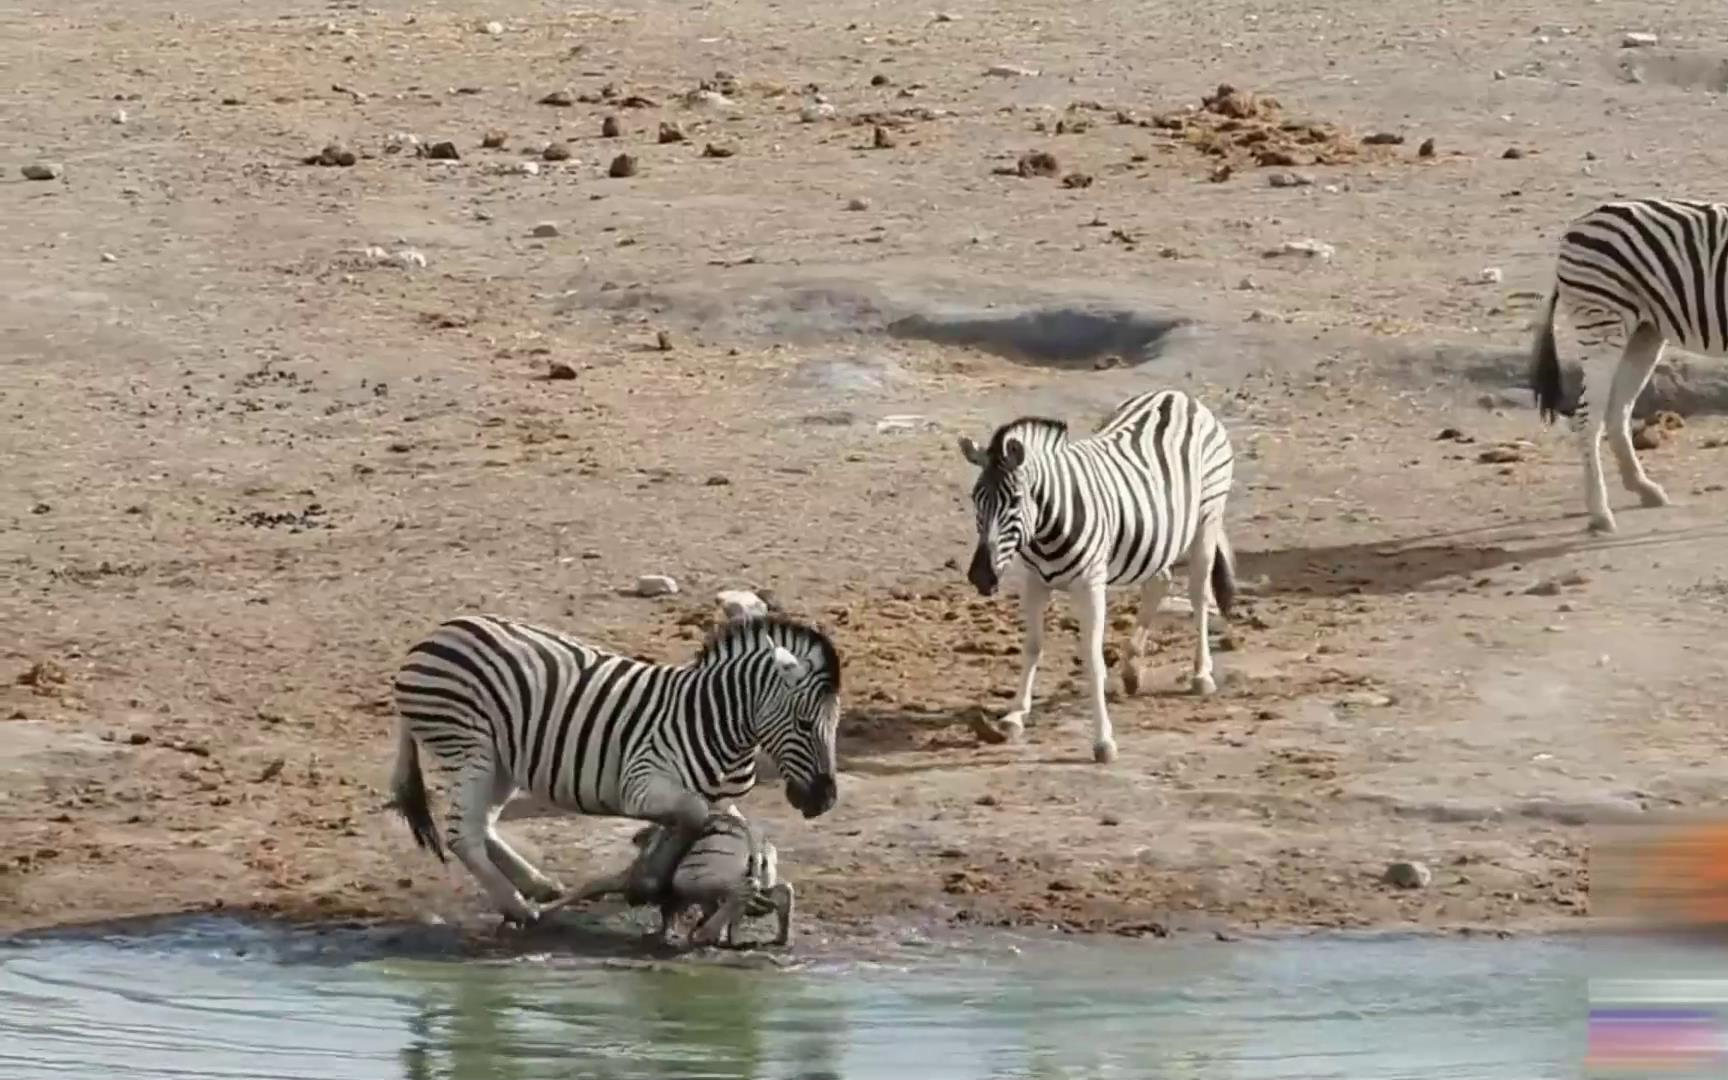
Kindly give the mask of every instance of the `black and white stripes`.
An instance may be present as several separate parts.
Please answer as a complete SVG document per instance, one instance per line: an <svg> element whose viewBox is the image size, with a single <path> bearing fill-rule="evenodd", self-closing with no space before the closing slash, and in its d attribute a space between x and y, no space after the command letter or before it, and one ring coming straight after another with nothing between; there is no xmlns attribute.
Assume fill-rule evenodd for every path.
<svg viewBox="0 0 1728 1080"><path fill-rule="evenodd" d="M1668 505L1668 496L1644 472L1631 442L1630 421L1633 406L1660 360L1668 342L1704 355L1728 356L1728 206L1687 200L1639 199L1605 203L1571 222L1560 243L1555 284L1536 333L1530 378L1543 418L1567 415L1582 438L1589 528L1610 533L1615 527L1602 474L1598 445L1605 429L1624 485L1647 507ZM1555 312L1563 307L1585 351L1583 385L1575 400L1567 403L1554 331ZM1603 408L1592 417L1585 396L1606 382L1609 388Z"/></svg>
<svg viewBox="0 0 1728 1080"><path fill-rule="evenodd" d="M1121 404L1091 437L1071 441L1066 423L1048 418L1024 417L998 428L985 450L961 438L961 453L980 470L972 492L978 540L967 578L982 595L992 595L1008 563L1017 557L1029 571L1022 599L1025 633L1022 677L1015 705L1002 721L1009 729L1023 730L1042 647L1043 614L1053 590L1068 590L1076 599L1093 700L1095 760L1110 761L1117 753L1104 698L1103 638L1107 587L1138 584L1142 589L1140 620L1124 662L1124 683L1131 694L1139 689L1148 630L1169 582L1169 568L1186 553L1198 637L1191 686L1202 694L1214 689L1207 633L1208 582L1222 613L1228 614L1234 590L1232 557L1223 529L1224 506L1233 478L1233 453L1226 430L1202 404L1182 392L1166 390L1141 394Z"/></svg>
<svg viewBox="0 0 1728 1080"><path fill-rule="evenodd" d="M418 747L433 755L453 779L448 844L508 918L534 922L538 903L555 899L563 889L512 851L494 829L498 811L519 789L573 813L646 819L696 835L716 803L744 796L755 784L754 750L764 747L785 777L787 800L807 817L823 815L836 802L835 743L839 712L839 655L826 635L797 621L775 617L729 622L716 628L691 663L670 667L621 656L547 629L496 617L474 616L448 620L411 649L394 682L400 720L393 795L420 845L443 856L419 765ZM641 887L651 893L661 884L650 877Z"/></svg>

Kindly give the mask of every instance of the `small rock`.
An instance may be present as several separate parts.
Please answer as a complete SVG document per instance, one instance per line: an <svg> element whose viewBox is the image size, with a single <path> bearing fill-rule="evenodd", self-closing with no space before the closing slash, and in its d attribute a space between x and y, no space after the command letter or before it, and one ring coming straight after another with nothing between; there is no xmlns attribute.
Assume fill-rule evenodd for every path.
<svg viewBox="0 0 1728 1080"><path fill-rule="evenodd" d="M1491 447L1480 452L1477 459L1479 463L1494 464L1506 464L1520 462L1524 460L1522 452L1519 448L1510 446Z"/></svg>
<svg viewBox="0 0 1728 1080"><path fill-rule="evenodd" d="M384 152L388 155L399 154L406 150L412 150L416 156L423 156L424 150L420 139L411 133L403 132L394 132L385 139Z"/></svg>
<svg viewBox="0 0 1728 1080"><path fill-rule="evenodd" d="M1267 253L1271 255L1299 254L1329 262L1335 256L1335 246L1313 238L1303 238L1295 240L1285 241L1279 248Z"/></svg>
<svg viewBox="0 0 1728 1080"><path fill-rule="evenodd" d="M1380 879L1385 883L1404 889L1417 889L1426 888L1432 881L1432 872L1426 865L1419 862L1393 862L1387 866Z"/></svg>
<svg viewBox="0 0 1728 1080"><path fill-rule="evenodd" d="M1623 35L1621 44L1623 48L1637 48L1653 46L1659 42L1658 34L1647 32L1629 32Z"/></svg>
<svg viewBox="0 0 1728 1080"><path fill-rule="evenodd" d="M608 175L613 178L627 178L637 175L638 169L637 160L634 156L627 154L619 154L611 162L608 169Z"/></svg>
<svg viewBox="0 0 1728 1080"><path fill-rule="evenodd" d="M490 36L501 36L504 32L504 27L502 23L497 21L488 21L480 27L481 31Z"/></svg>
<svg viewBox="0 0 1728 1080"><path fill-rule="evenodd" d="M882 149L893 148L896 144L895 140L889 134L886 129L880 126L873 127L872 146L876 149Z"/></svg>
<svg viewBox="0 0 1728 1080"><path fill-rule="evenodd" d="M358 160L357 155L351 150L338 144L331 144L325 146L320 152L305 159L305 163L322 166L353 166Z"/></svg>
<svg viewBox="0 0 1728 1080"><path fill-rule="evenodd" d="M1036 70L1016 65L1006 64L995 64L986 69L986 74L990 76L1007 78L1012 77L1035 77L1040 73Z"/></svg>
<svg viewBox="0 0 1728 1080"><path fill-rule="evenodd" d="M569 381L577 378L577 370L569 363L562 361L552 361L549 365L547 379L554 381Z"/></svg>
<svg viewBox="0 0 1728 1080"><path fill-rule="evenodd" d="M681 143L687 141L687 135L677 123L662 122L659 126L657 141L661 144Z"/></svg>
<svg viewBox="0 0 1728 1080"><path fill-rule="evenodd" d="M1659 449L1663 444L1667 433L1665 429L1646 422L1638 426L1632 433L1631 440L1635 449L1648 451Z"/></svg>
<svg viewBox="0 0 1728 1080"><path fill-rule="evenodd" d="M1557 579L1548 579L1532 585L1524 590L1525 595L1545 597L1559 595L1562 587Z"/></svg>
<svg viewBox="0 0 1728 1080"><path fill-rule="evenodd" d="M550 162L557 162L569 160L572 156L572 152L567 144L560 142L554 142L548 144L543 150L541 156L543 160Z"/></svg>
<svg viewBox="0 0 1728 1080"><path fill-rule="evenodd" d="M1502 153L1501 158L1508 160L1514 160L1523 158L1526 154L1521 148L1515 147L1509 147Z"/></svg>
<svg viewBox="0 0 1728 1080"><path fill-rule="evenodd" d="M486 149L501 149L505 146L508 139L508 133L495 129L487 132L483 135L481 146Z"/></svg>
<svg viewBox="0 0 1728 1080"><path fill-rule="evenodd" d="M1460 429L1453 427L1445 427L1436 437L1436 441L1454 441L1463 442L1468 441L1467 436Z"/></svg>
<svg viewBox="0 0 1728 1080"><path fill-rule="evenodd" d="M665 352L669 352L673 350L673 341L668 331L659 329L656 333L656 347L658 351Z"/></svg>
<svg viewBox="0 0 1728 1080"><path fill-rule="evenodd" d="M37 163L23 166L20 171L25 179L35 181L47 181L59 178L63 173L63 166L56 164L47 164Z"/></svg>
<svg viewBox="0 0 1728 1080"><path fill-rule="evenodd" d="M543 222L535 225L532 230L531 235L537 238L552 238L560 235L560 227L554 222Z"/></svg>
<svg viewBox="0 0 1728 1080"><path fill-rule="evenodd" d="M765 617L768 613L768 605L756 593L746 590L726 590L717 594L716 601L729 621L738 621L746 619Z"/></svg>
<svg viewBox="0 0 1728 1080"><path fill-rule="evenodd" d="M257 778L257 782L265 782L274 778L282 772L285 766L285 759L279 757L273 759L265 765Z"/></svg>
<svg viewBox="0 0 1728 1080"><path fill-rule="evenodd" d="M1121 824L1121 819L1115 815L1111 814L1103 814L1100 819L1100 824L1106 826L1117 826Z"/></svg>
<svg viewBox="0 0 1728 1080"><path fill-rule="evenodd" d="M704 482L704 486L711 487L730 486L731 482L730 478L722 474L715 474L708 477Z"/></svg>
<svg viewBox="0 0 1728 1080"><path fill-rule="evenodd" d="M499 171L507 174L534 176L539 175L541 167L539 162L528 160L502 163Z"/></svg>
<svg viewBox="0 0 1728 1080"><path fill-rule="evenodd" d="M1089 174L1078 172L1074 172L1063 176L1061 183L1065 189L1083 189L1091 187L1094 182L1094 177Z"/></svg>
<svg viewBox="0 0 1728 1080"><path fill-rule="evenodd" d="M870 85L879 87L890 85L892 81L890 77L885 74L877 73L872 76L870 80Z"/></svg>
<svg viewBox="0 0 1728 1080"><path fill-rule="evenodd" d="M575 103L575 97L569 90L558 90L549 93L538 100L538 104L560 107L572 107Z"/></svg>
<svg viewBox="0 0 1728 1080"><path fill-rule="evenodd" d="M1278 188L1291 188L1314 185L1314 179L1308 175L1287 171L1281 171L1268 174L1268 182L1271 187Z"/></svg>
<svg viewBox="0 0 1728 1080"><path fill-rule="evenodd" d="M602 119L601 128L601 136L607 138L616 138L622 134L622 127L620 119L615 115L608 115Z"/></svg>
<svg viewBox="0 0 1728 1080"><path fill-rule="evenodd" d="M1053 177L1060 173L1060 165L1055 156L1049 152L1040 150L1022 154L1016 163L1015 172L1022 177Z"/></svg>
<svg viewBox="0 0 1728 1080"><path fill-rule="evenodd" d="M102 252L100 256L101 261L105 263L114 263L118 262L118 257L112 253L108 252Z"/></svg>
<svg viewBox="0 0 1728 1080"><path fill-rule="evenodd" d="M1261 287L1259 282L1251 276L1244 276L1237 284L1236 289L1243 291L1253 291L1257 290Z"/></svg>
<svg viewBox="0 0 1728 1080"><path fill-rule="evenodd" d="M672 577L663 575L644 575L637 580L634 591L637 596L649 598L679 593L678 583Z"/></svg>
<svg viewBox="0 0 1728 1080"><path fill-rule="evenodd" d="M117 125L123 125L127 123L129 118L126 110L122 108L115 111L111 118L111 122Z"/></svg>
<svg viewBox="0 0 1728 1080"><path fill-rule="evenodd" d="M425 156L434 160L459 160L461 155L453 141L440 141L429 146Z"/></svg>
<svg viewBox="0 0 1728 1080"><path fill-rule="evenodd" d="M1377 132L1364 137L1362 141L1364 145L1401 145L1405 142L1405 138L1402 134L1387 132Z"/></svg>
<svg viewBox="0 0 1728 1080"><path fill-rule="evenodd" d="M425 255L417 250L409 249L403 249L389 255L387 260L390 264L403 269L423 269L429 264Z"/></svg>
<svg viewBox="0 0 1728 1080"><path fill-rule="evenodd" d="M1477 282L1487 284L1497 284L1503 281L1503 271L1497 267L1487 267L1478 272Z"/></svg>
<svg viewBox="0 0 1728 1080"><path fill-rule="evenodd" d="M799 116L801 123L812 123L833 117L836 112L835 108L832 104L825 102L811 102L801 108Z"/></svg>
<svg viewBox="0 0 1728 1080"><path fill-rule="evenodd" d="M1431 158L1435 156L1436 148L1436 142L1433 137L1429 137L1422 142L1418 147L1417 156L1420 158Z"/></svg>
<svg viewBox="0 0 1728 1080"><path fill-rule="evenodd" d="M867 199L860 197L849 198L846 209L850 211L864 211L869 209L871 204Z"/></svg>
<svg viewBox="0 0 1728 1080"><path fill-rule="evenodd" d="M716 91L705 89L699 89L686 96L686 102L693 108L719 112L734 112L737 108L736 103L725 95Z"/></svg>
<svg viewBox="0 0 1728 1080"><path fill-rule="evenodd" d="M710 143L705 145L701 155L705 158L729 158L735 155L735 149Z"/></svg>

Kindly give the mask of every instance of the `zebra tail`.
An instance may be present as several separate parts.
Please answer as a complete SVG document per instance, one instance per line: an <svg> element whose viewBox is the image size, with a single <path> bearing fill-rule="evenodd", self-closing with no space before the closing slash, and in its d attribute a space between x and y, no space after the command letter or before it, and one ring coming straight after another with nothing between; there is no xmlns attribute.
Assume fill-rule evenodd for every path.
<svg viewBox="0 0 1728 1080"><path fill-rule="evenodd" d="M1530 373L1531 385L1542 419L1550 424L1562 411L1563 384L1561 368L1554 333L1554 319L1558 295L1556 287L1551 293L1536 331Z"/></svg>
<svg viewBox="0 0 1728 1080"><path fill-rule="evenodd" d="M433 853L442 863L447 860L430 808L428 795L420 763L418 745L405 724L399 721L396 758L392 778L392 799L387 808L397 811L406 820L419 847Z"/></svg>
<svg viewBox="0 0 1728 1080"><path fill-rule="evenodd" d="M1221 529L1210 572L1211 585L1214 599L1222 616L1230 618L1237 590L1233 552Z"/></svg>

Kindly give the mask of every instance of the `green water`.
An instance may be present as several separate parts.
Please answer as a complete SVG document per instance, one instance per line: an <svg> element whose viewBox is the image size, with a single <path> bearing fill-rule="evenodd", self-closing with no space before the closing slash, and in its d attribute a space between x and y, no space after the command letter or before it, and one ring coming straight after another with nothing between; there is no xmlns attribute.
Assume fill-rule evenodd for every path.
<svg viewBox="0 0 1728 1080"><path fill-rule="evenodd" d="M1304 939L1239 943L985 939L967 946L890 943L867 962L800 948L789 966L739 967L685 960L654 967L572 957L566 949L484 963L355 932L298 932L200 919L149 932L0 943L0 1078L291 1078L312 1080L614 1078L618 1080L956 1080L1160 1078L1255 1080L1294 1078L1525 1080L1577 1076L1584 1042L1585 976L1601 963L1581 942L1515 938Z"/></svg>

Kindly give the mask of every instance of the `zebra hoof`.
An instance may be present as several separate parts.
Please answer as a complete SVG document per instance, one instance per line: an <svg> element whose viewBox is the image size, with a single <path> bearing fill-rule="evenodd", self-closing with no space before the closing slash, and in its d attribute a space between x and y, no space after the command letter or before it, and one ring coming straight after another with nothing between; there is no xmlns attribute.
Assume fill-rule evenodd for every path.
<svg viewBox="0 0 1728 1080"><path fill-rule="evenodd" d="M1661 487L1652 487L1639 491L1641 506L1645 508L1659 508L1671 506L1673 502Z"/></svg>
<svg viewBox="0 0 1728 1080"><path fill-rule="evenodd" d="M1113 739L1104 739L1095 743L1093 748L1094 760L1096 764L1108 764L1117 759L1117 747Z"/></svg>
<svg viewBox="0 0 1728 1080"><path fill-rule="evenodd" d="M1010 713L1000 718L992 720L980 712L975 718L973 726L975 733L981 742L993 744L1011 743L1020 741L1024 734L1024 713Z"/></svg>
<svg viewBox="0 0 1728 1080"><path fill-rule="evenodd" d="M1591 535L1613 535L1617 530L1616 522L1612 516L1593 517L1589 520L1586 532Z"/></svg>
<svg viewBox="0 0 1728 1080"><path fill-rule="evenodd" d="M1217 686L1215 680L1210 674L1193 676L1190 681L1190 691L1197 696L1208 696L1217 692Z"/></svg>

